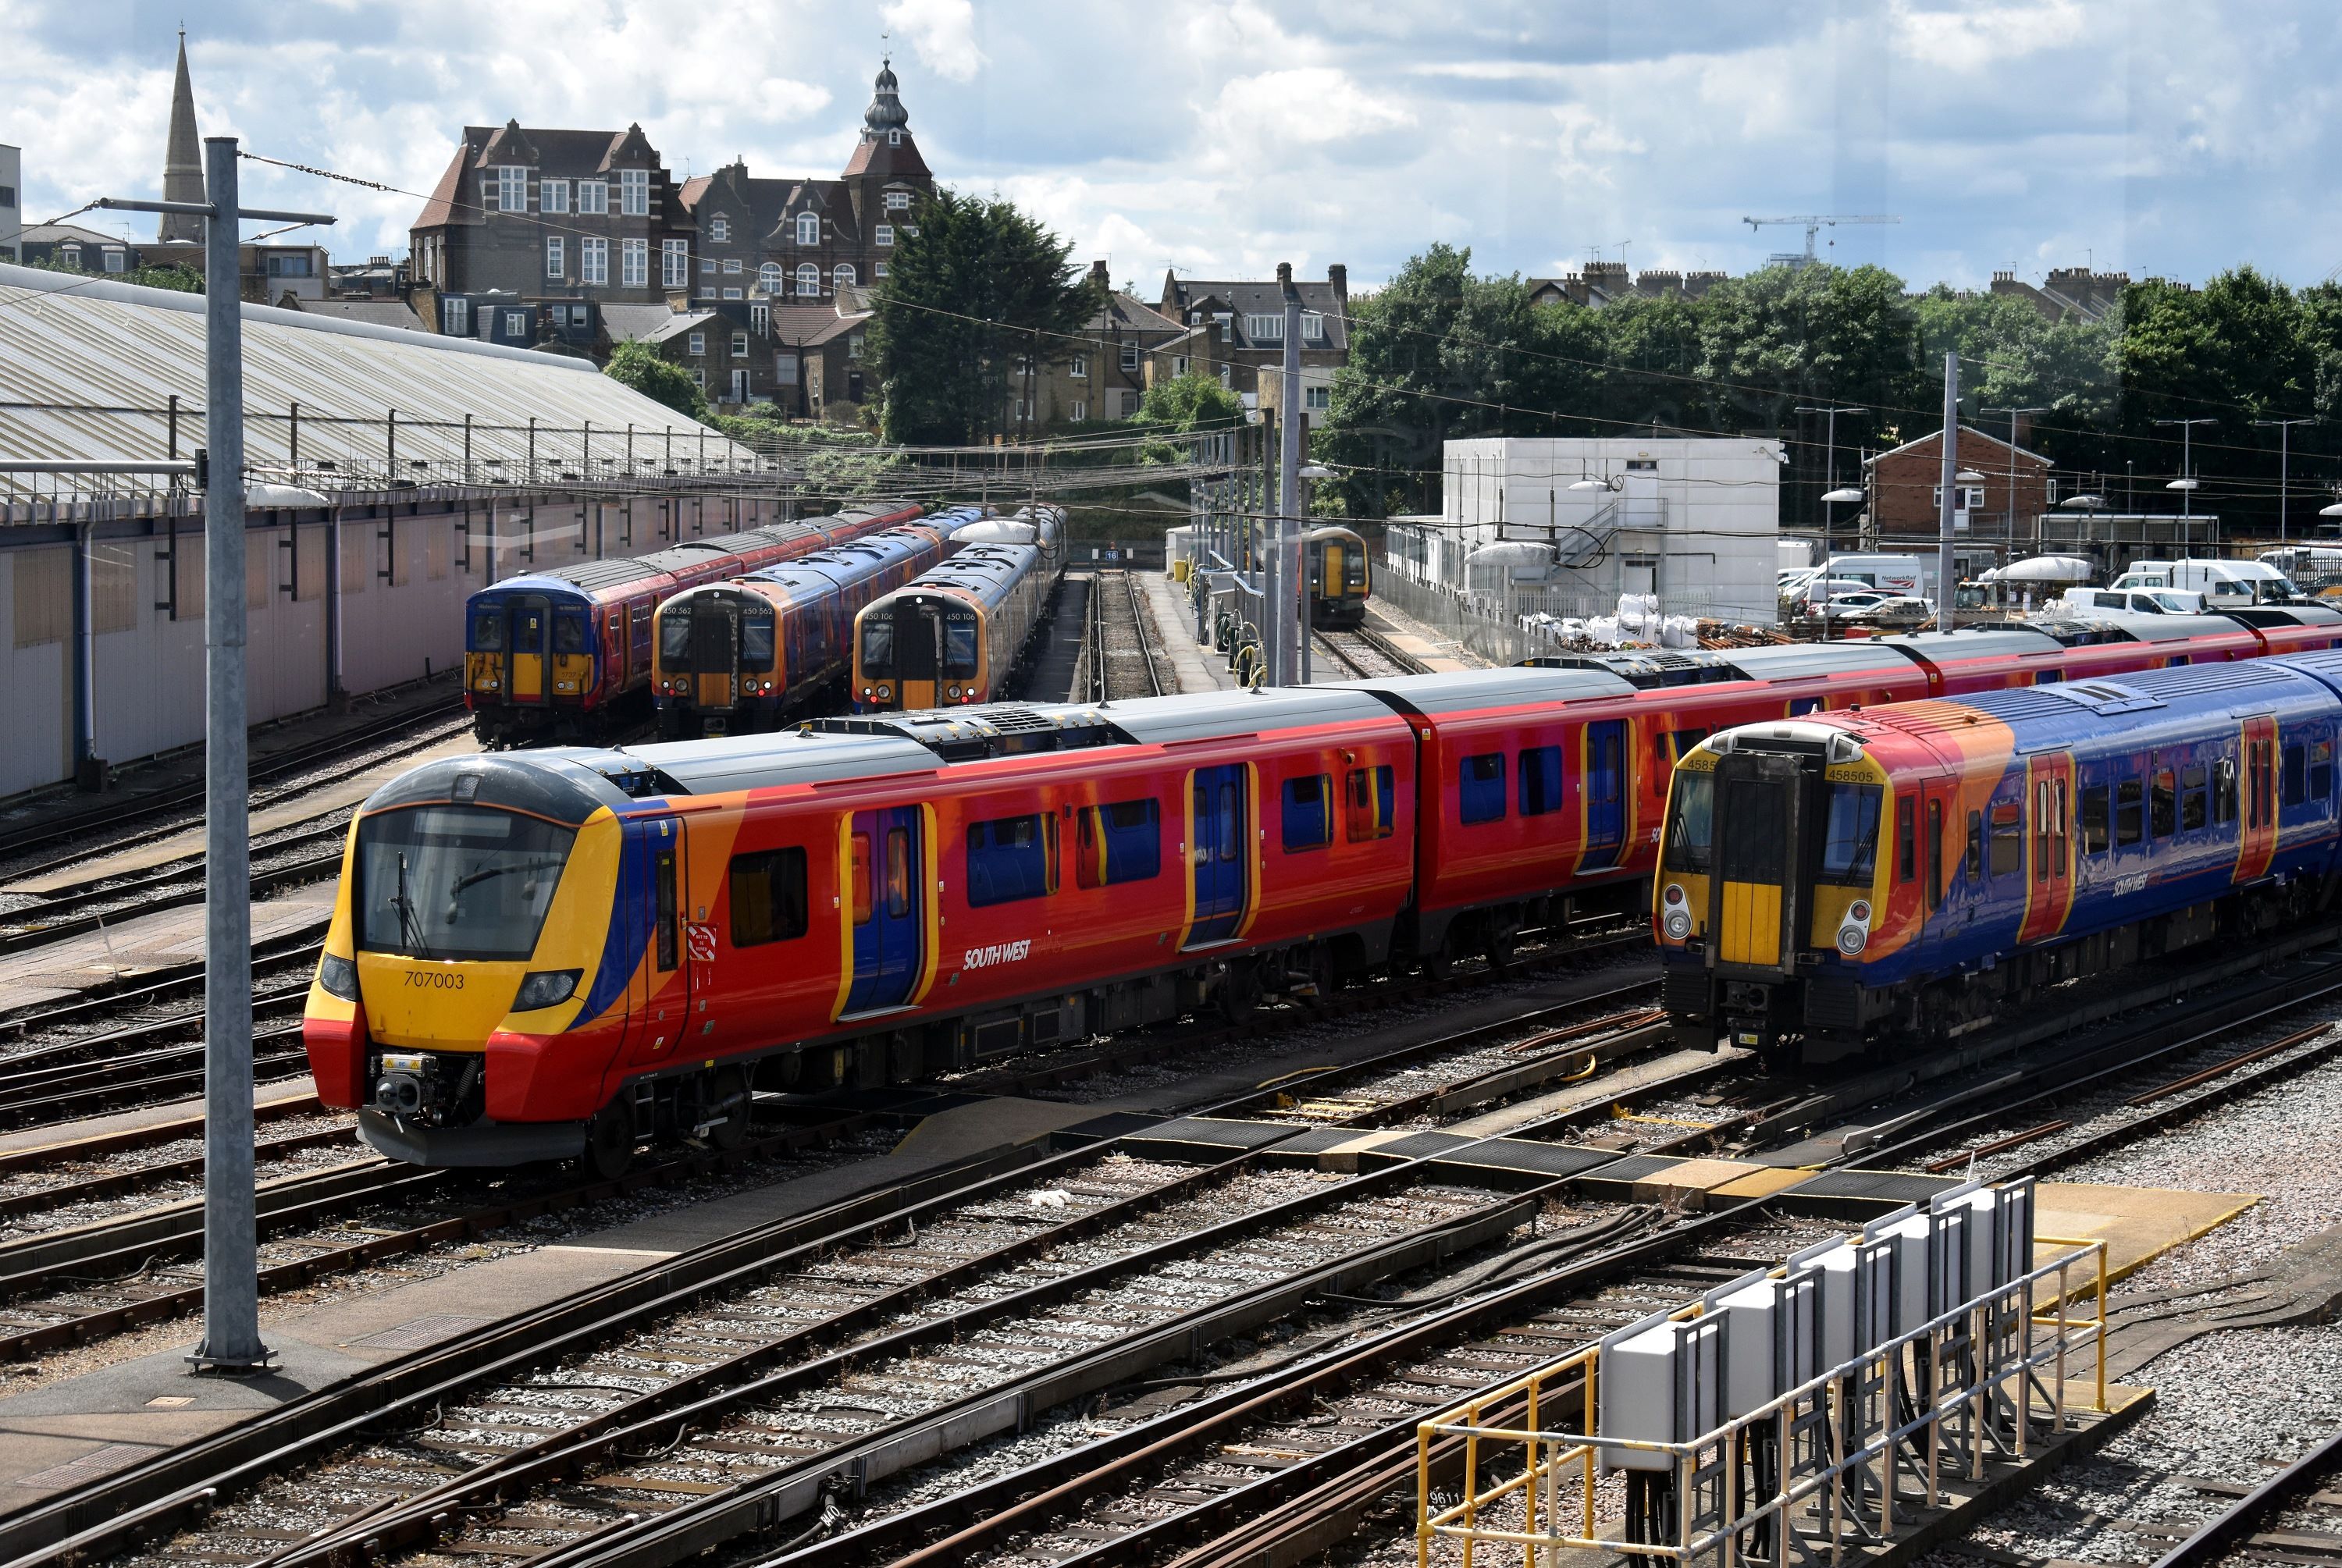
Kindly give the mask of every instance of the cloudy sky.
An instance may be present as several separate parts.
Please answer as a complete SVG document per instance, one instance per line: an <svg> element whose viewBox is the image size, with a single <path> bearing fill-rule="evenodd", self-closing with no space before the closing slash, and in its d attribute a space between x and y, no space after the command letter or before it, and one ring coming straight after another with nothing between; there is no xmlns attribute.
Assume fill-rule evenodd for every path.
<svg viewBox="0 0 2342 1568"><path fill-rule="evenodd" d="M1825 228L1822 245L1839 262L1884 262L1911 281L1980 285L2004 267L2031 278L2068 264L2196 279L2244 260L2303 284L2341 266L2342 24L2330 0L1808 0L1792 8L1742 0L1191 0L1175 6L1096 0L502 1L244 0L0 0L0 139L24 147L25 220L41 221L99 195L157 192L176 26L185 18L202 130L239 135L248 149L422 193L431 187L464 123L614 127L639 119L678 177L745 155L757 174L834 174L846 159L886 33L916 136L946 183L1013 196L1149 296L1168 265L1210 276L1346 262L1355 285L1375 282L1434 239L1469 246L1482 269L1550 276L1598 254L1633 266L1743 270L1803 241L1796 227L1751 231L1743 215L1895 215L1898 225ZM404 251L417 198L254 170L246 198L337 211L336 257Z"/></svg>

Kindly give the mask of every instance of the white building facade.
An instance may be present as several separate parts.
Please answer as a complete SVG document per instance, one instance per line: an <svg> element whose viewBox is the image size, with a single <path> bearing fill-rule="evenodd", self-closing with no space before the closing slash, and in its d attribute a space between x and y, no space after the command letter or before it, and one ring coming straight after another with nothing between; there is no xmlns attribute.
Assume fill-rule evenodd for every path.
<svg viewBox="0 0 2342 1568"><path fill-rule="evenodd" d="M1774 622L1782 445L1776 440L1730 437L1489 438L1451 441L1444 448L1442 514L1391 519L1386 549L1392 568L1465 594L1500 616L1610 614L1623 594L1656 594L1662 614L1764 625Z"/></svg>

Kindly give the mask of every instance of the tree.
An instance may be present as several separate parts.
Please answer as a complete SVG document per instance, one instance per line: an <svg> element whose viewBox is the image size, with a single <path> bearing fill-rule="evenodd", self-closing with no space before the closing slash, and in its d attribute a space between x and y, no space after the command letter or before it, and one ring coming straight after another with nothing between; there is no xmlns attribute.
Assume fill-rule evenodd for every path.
<svg viewBox="0 0 2342 1568"><path fill-rule="evenodd" d="M1068 263L1071 246L1006 200L968 197L941 188L919 202L899 235L886 284L879 292L869 339L883 403L882 429L887 441L902 444L972 444L1011 429L1012 374L1029 379L1036 364L1056 355L1101 304Z"/></svg>
<svg viewBox="0 0 2342 1568"><path fill-rule="evenodd" d="M173 265L143 266L121 273L101 275L108 281L178 292L199 294L204 292L204 275L189 266ZM54 255L28 265L40 269L85 276L85 269L65 264Z"/></svg>
<svg viewBox="0 0 2342 1568"><path fill-rule="evenodd" d="M1240 397L1211 377L1193 373L1155 383L1146 389L1138 415L1143 422L1176 434L1231 428L1242 422L1245 410ZM1186 454L1180 444L1152 439L1140 447L1140 460L1146 464L1166 464L1181 462Z"/></svg>
<svg viewBox="0 0 2342 1568"><path fill-rule="evenodd" d="M651 345L636 340L617 345L604 373L624 385L694 419L706 420L708 408L704 395L685 369L665 358Z"/></svg>

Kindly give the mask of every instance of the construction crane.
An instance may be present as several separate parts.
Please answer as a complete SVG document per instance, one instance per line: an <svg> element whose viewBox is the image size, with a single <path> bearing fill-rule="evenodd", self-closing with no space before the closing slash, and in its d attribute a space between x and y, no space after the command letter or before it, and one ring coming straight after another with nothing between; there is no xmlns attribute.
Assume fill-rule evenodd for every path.
<svg viewBox="0 0 2342 1568"><path fill-rule="evenodd" d="M1769 259L1797 267L1813 265L1817 258L1815 242L1819 227L1847 225L1897 225L1901 221L1898 215L1817 215L1761 218L1746 216L1741 220L1756 231L1767 225L1803 225L1805 233L1805 246L1801 256L1794 253L1779 253Z"/></svg>

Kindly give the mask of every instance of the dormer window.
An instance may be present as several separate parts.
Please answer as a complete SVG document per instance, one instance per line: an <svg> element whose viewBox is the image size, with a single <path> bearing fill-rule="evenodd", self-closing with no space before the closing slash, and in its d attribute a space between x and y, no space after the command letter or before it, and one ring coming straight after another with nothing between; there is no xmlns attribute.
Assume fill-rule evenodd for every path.
<svg viewBox="0 0 2342 1568"><path fill-rule="evenodd" d="M884 204L887 211L907 211L911 204L910 193L902 191L889 191L885 194Z"/></svg>
<svg viewBox="0 0 2342 1568"><path fill-rule="evenodd" d="M816 212L807 211L799 215L796 219L796 243L802 245L817 245L820 241L820 220Z"/></svg>
<svg viewBox="0 0 2342 1568"><path fill-rule="evenodd" d="M888 133L889 145L897 146L901 145L902 132L898 129L891 129Z"/></svg>
<svg viewBox="0 0 2342 1568"><path fill-rule="evenodd" d="M728 243L729 228L728 219L725 215L717 214L713 215L710 221L710 240L716 243Z"/></svg>

